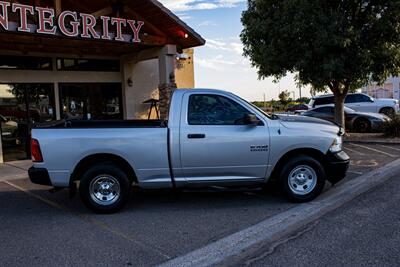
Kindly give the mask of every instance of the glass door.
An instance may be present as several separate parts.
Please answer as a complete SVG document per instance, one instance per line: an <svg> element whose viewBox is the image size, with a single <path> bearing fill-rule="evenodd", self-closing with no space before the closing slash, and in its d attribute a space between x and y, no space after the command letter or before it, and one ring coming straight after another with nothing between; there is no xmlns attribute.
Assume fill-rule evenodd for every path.
<svg viewBox="0 0 400 267"><path fill-rule="evenodd" d="M54 99L54 95L53 84L0 84L0 111L1 133L3 152L3 157L5 161L10 161L30 158L30 130L33 123L37 123L55 120Z"/></svg>
<svg viewBox="0 0 400 267"><path fill-rule="evenodd" d="M122 119L122 88L120 83L64 83L59 85L60 91L60 98L62 110L62 117L66 119L80 119L103 120Z"/></svg>

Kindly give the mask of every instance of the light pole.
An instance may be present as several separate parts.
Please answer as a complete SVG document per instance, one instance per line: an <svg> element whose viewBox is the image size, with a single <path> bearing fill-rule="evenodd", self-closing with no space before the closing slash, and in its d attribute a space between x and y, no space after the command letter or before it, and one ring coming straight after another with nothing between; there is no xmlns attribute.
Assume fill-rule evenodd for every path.
<svg viewBox="0 0 400 267"><path fill-rule="evenodd" d="M301 86L302 85L298 84L299 93L299 97L301 100L302 97Z"/></svg>

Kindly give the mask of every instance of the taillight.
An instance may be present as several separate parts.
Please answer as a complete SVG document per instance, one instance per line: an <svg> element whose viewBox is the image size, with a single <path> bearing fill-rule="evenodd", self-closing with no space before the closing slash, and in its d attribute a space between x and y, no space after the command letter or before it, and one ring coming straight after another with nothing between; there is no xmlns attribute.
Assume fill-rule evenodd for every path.
<svg viewBox="0 0 400 267"><path fill-rule="evenodd" d="M43 162L43 159L40 147L38 140L34 139L31 139L31 157L33 162Z"/></svg>

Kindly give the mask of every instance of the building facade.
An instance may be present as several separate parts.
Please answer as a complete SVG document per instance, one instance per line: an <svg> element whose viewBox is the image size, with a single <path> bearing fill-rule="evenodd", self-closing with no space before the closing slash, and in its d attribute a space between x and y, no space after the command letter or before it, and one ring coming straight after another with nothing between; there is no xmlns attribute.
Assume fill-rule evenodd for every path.
<svg viewBox="0 0 400 267"><path fill-rule="evenodd" d="M100 120L117 119L140 119L157 118L157 113L148 114L152 101L160 99L161 116L170 91L176 87L194 87L193 60L193 47L200 46L205 43L203 38L158 2L154 0L111 1L103 0L34 0L20 1L0 1L0 118L1 124L0 161L18 160L29 157L29 134L32 124L68 118Z"/></svg>
<svg viewBox="0 0 400 267"><path fill-rule="evenodd" d="M389 98L400 99L400 77L391 77L387 79L385 83L381 85L375 84L371 84L362 88L361 89L362 92L367 94L375 98Z"/></svg>

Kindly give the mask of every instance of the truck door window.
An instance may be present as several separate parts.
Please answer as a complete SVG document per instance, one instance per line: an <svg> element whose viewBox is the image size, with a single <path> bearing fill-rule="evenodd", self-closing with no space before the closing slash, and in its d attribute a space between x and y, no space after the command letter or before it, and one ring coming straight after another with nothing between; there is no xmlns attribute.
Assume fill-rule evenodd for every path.
<svg viewBox="0 0 400 267"><path fill-rule="evenodd" d="M188 121L189 125L244 125L243 118L246 116L244 115L250 113L244 107L232 100L222 96L216 95L208 95L194 94L189 97L188 116Z"/></svg>

